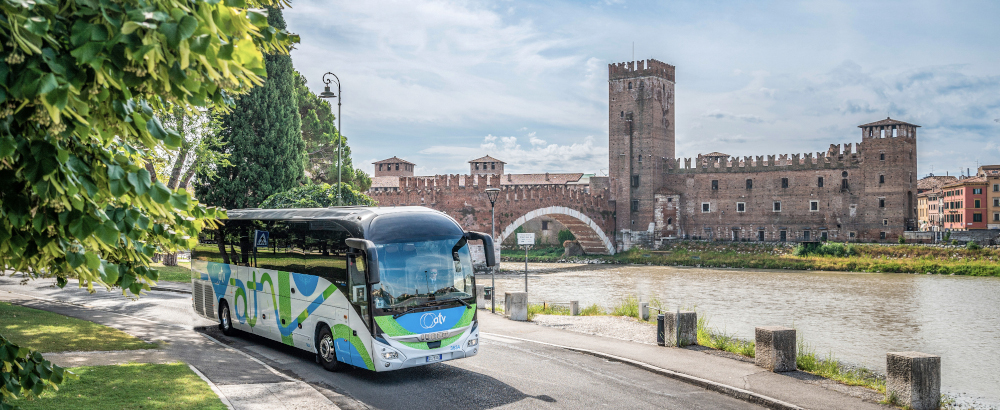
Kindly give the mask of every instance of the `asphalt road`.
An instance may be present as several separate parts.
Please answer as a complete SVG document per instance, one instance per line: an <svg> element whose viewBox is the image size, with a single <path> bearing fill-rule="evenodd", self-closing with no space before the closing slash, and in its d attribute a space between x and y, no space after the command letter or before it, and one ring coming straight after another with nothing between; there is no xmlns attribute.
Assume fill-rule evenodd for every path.
<svg viewBox="0 0 1000 410"><path fill-rule="evenodd" d="M758 408L748 403L683 383L627 365L557 348L495 336L483 336L481 352L472 358L385 373L376 373L359 369L352 369L336 373L327 372L314 362L314 355L250 335L224 337L210 322L193 315L190 306L190 294L154 291L135 302L125 298L119 293L100 290L93 295L71 286L61 290L50 285L52 281L34 281L22 286L7 276L0 279L0 290L82 304L91 309L119 313L181 328L195 328L226 344L252 355L285 374L357 400L336 400L337 404L345 408L367 408L394 409L417 408L454 409L530 408L620 408L713 409Z"/></svg>

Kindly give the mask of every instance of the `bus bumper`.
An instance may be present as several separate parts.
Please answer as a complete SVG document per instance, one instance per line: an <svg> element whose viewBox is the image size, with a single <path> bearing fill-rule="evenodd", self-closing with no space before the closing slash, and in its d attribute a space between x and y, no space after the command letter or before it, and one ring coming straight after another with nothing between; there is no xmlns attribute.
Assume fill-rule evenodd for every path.
<svg viewBox="0 0 1000 410"><path fill-rule="evenodd" d="M383 343L378 340L373 340L373 355L375 370L380 372L396 370L469 357L478 354L480 341L478 323L466 331L454 343L435 349L418 349L395 342Z"/></svg>

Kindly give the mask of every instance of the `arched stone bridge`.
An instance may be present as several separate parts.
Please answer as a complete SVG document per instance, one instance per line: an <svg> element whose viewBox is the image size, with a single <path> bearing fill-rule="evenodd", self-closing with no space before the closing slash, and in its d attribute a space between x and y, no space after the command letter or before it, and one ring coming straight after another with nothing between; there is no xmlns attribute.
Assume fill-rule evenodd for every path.
<svg viewBox="0 0 1000 410"><path fill-rule="evenodd" d="M496 230L499 243L512 235L517 228L529 220L542 216L548 216L558 221L571 231L588 254L615 254L613 209L607 199L608 191L603 191L595 195L582 190L561 185L501 185L499 177L492 175L463 175L455 174L429 177L400 177L399 190L369 192L370 196L381 206L424 206L444 212L456 219L467 230L474 230L487 233L491 232L491 206L484 189L494 187L501 190L496 203Z"/></svg>

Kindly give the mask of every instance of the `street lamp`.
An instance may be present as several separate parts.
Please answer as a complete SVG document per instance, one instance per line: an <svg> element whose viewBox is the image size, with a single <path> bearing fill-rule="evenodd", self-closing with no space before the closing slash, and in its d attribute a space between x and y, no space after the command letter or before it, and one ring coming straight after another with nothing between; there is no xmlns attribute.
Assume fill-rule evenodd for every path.
<svg viewBox="0 0 1000 410"><path fill-rule="evenodd" d="M498 188L488 188L485 190L491 205L491 233L494 242L496 242L495 227L495 203L498 198L500 191ZM495 283L495 274L496 266L491 267L491 284L492 288L491 293L491 311L495 314L495 300L496 296Z"/></svg>
<svg viewBox="0 0 1000 410"><path fill-rule="evenodd" d="M341 118L341 85L338 77L331 72L328 72L323 75L322 80L325 84L325 90L318 96L321 98L327 99L336 97L338 99L337 122L338 152L338 162L337 166L338 178L337 205L341 207L342 175L341 169L342 145ZM336 93L331 92L330 83L336 81L337 89ZM333 79L327 79L327 75L333 76Z"/></svg>

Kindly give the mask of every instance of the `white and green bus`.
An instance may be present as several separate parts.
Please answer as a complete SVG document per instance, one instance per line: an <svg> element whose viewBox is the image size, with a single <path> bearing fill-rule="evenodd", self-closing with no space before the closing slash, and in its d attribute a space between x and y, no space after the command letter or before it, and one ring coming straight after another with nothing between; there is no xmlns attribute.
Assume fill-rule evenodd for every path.
<svg viewBox="0 0 1000 410"><path fill-rule="evenodd" d="M218 321L226 336L240 331L272 339L316 354L317 361L332 372L347 365L378 371L388 371L477 355L479 338L474 277L468 241L483 241L488 267L497 264L490 235L464 231L457 222L446 214L423 207L335 207L311 209L253 209L231 210L219 230L205 232L192 255L193 308L199 315Z"/></svg>

